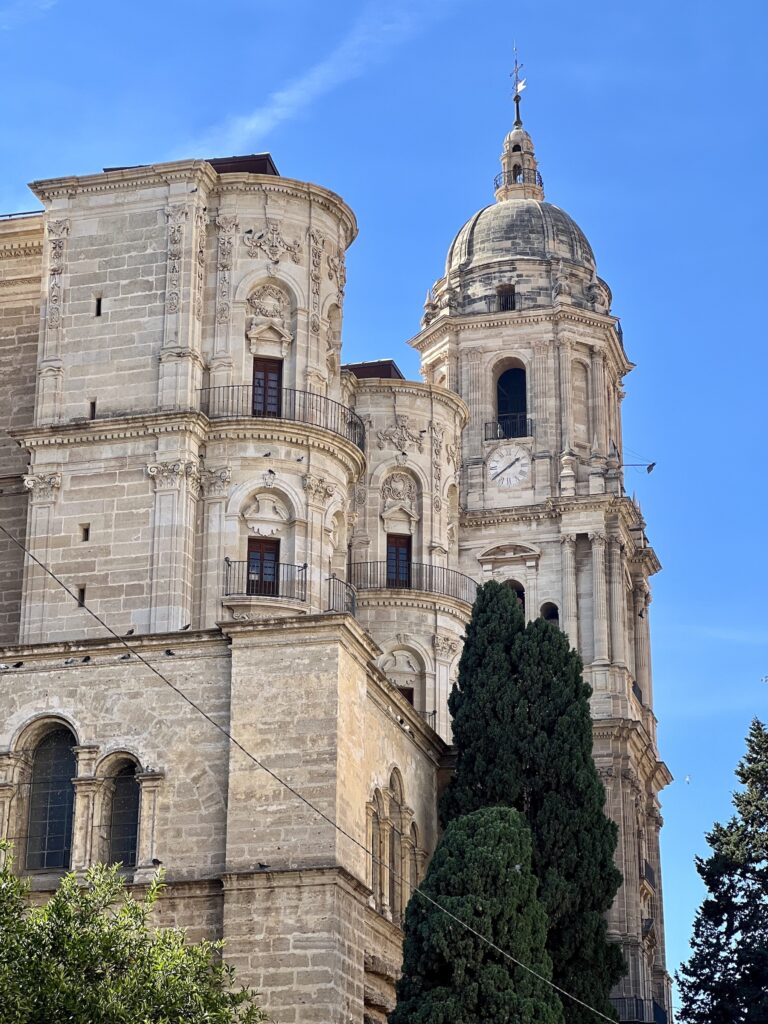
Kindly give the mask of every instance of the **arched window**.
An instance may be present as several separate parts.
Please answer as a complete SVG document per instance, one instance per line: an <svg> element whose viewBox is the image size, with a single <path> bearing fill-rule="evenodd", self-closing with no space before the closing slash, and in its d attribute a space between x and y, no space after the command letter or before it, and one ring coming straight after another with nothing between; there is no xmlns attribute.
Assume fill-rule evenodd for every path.
<svg viewBox="0 0 768 1024"><path fill-rule="evenodd" d="M371 845L371 885L374 903L377 910L381 910L381 824L376 801L372 814Z"/></svg>
<svg viewBox="0 0 768 1024"><path fill-rule="evenodd" d="M523 179L522 168L519 164L514 165L512 174L513 178L513 182L516 184L523 184Z"/></svg>
<svg viewBox="0 0 768 1024"><path fill-rule="evenodd" d="M119 863L127 868L136 866L140 797L140 787L136 777L136 764L131 762L122 764L115 777L112 794L109 825L109 846L108 863L113 864Z"/></svg>
<svg viewBox="0 0 768 1024"><path fill-rule="evenodd" d="M513 153L514 152L521 152L521 145L519 144L514 144L512 148Z"/></svg>
<svg viewBox="0 0 768 1024"><path fill-rule="evenodd" d="M522 606L523 612L525 612L525 589L522 584L514 580L509 580L506 585L512 589L515 593Z"/></svg>
<svg viewBox="0 0 768 1024"><path fill-rule="evenodd" d="M37 746L33 760L29 807L26 865L28 870L69 869L72 839L74 796L73 778L76 774L75 738L68 728L60 727L48 733Z"/></svg>
<svg viewBox="0 0 768 1024"><path fill-rule="evenodd" d="M559 611L557 605L551 602L545 602L541 608L541 617L545 620L559 627Z"/></svg>
<svg viewBox="0 0 768 1024"><path fill-rule="evenodd" d="M402 788L399 777L393 772L390 782L390 809L389 814L390 824L389 865L389 902L393 923L399 924L402 916L401 896L402 892L401 876L402 850L402 805L403 801Z"/></svg>
<svg viewBox="0 0 768 1024"><path fill-rule="evenodd" d="M501 374L497 383L497 408L498 430L499 436L504 438L523 437L528 436L527 416L526 371L520 367L512 367Z"/></svg>

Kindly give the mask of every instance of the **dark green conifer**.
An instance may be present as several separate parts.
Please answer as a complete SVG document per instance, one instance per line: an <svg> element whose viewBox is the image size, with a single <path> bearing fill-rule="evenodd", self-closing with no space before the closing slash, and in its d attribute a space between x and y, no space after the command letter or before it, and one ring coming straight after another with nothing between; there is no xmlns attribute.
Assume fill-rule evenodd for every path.
<svg viewBox="0 0 768 1024"><path fill-rule="evenodd" d="M735 772L743 788L732 797L737 814L725 825L716 824L706 838L713 852L707 859L697 858L696 867L709 892L695 919L691 957L681 968L677 978L681 996L681 1018L689 1024L766 1024L768 1020L768 730L755 718L747 738L747 751Z"/></svg>
<svg viewBox="0 0 768 1024"><path fill-rule="evenodd" d="M507 959L419 893L415 893L406 911L403 974L397 985L398 1003L388 1019L392 1024L563 1024L561 1002L551 986ZM537 883L531 872L531 838L523 817L510 808L485 808L450 822L435 852L420 891L484 937L549 980L552 966L545 950L547 919L537 895Z"/></svg>
<svg viewBox="0 0 768 1024"><path fill-rule="evenodd" d="M562 631L542 618L525 625L520 604L510 589L491 581L480 589L460 662L458 680L449 699L457 757L456 771L440 805L444 824L484 806L508 805L522 812L532 832L533 868L549 923L547 948L553 963L553 980L562 988L612 1018L609 992L626 971L620 949L608 941L605 917L621 884L621 875L614 863L618 828L604 813L605 793L592 759L592 725L589 706L590 687L583 681L581 660ZM572 1003L566 1009L569 1024L594 1024L595 1014Z"/></svg>

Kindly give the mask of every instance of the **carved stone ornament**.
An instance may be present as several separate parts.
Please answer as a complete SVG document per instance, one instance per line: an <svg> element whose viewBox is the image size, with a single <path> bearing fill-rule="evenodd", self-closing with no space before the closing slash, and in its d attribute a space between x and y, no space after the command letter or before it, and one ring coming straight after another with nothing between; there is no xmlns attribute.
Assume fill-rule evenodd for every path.
<svg viewBox="0 0 768 1024"><path fill-rule="evenodd" d="M274 321L284 327L290 303L287 295L282 289L275 285L267 284L256 289L247 299L247 305L252 315L252 321L253 325L269 320Z"/></svg>
<svg viewBox="0 0 768 1024"><path fill-rule="evenodd" d="M361 483L356 485L354 492L354 502L356 506L361 507L365 505L367 500L367 495L368 493L365 484Z"/></svg>
<svg viewBox="0 0 768 1024"><path fill-rule="evenodd" d="M146 465L148 476L153 480L156 490L169 490L181 487L182 481L186 481L196 493L199 488L200 480L199 467L195 462L179 460L171 462L165 462Z"/></svg>
<svg viewBox="0 0 768 1024"><path fill-rule="evenodd" d="M205 267L207 222L206 207L202 206L195 210L195 225L197 238L196 253L196 270L194 304L194 315L197 320L201 320L203 313L203 302L205 278Z"/></svg>
<svg viewBox="0 0 768 1024"><path fill-rule="evenodd" d="M234 234L238 225L237 217L233 215L225 215L219 214L215 221L218 231L217 276L216 309L216 321L219 325L229 321L231 314L231 276L233 261Z"/></svg>
<svg viewBox="0 0 768 1024"><path fill-rule="evenodd" d="M459 639L436 634L432 638L433 647L435 652L435 656L439 658L450 659L459 651Z"/></svg>
<svg viewBox="0 0 768 1024"><path fill-rule="evenodd" d="M381 495L385 504L392 503L402 504L412 508L416 499L417 491L415 480L403 473L393 473L384 480L381 490Z"/></svg>
<svg viewBox="0 0 768 1024"><path fill-rule="evenodd" d="M243 240L250 257L257 258L264 256L272 264L278 264L283 254L288 255L295 264L301 263L302 244L297 240L291 243L287 242L280 231L280 226L277 220L268 218L266 228L259 233L251 232L244 235Z"/></svg>
<svg viewBox="0 0 768 1024"><path fill-rule="evenodd" d="M310 282L311 304L310 329L312 333L317 334L320 329L320 316L319 318L321 272L322 256L325 244L324 236L316 230L309 230L310 250Z"/></svg>
<svg viewBox="0 0 768 1024"><path fill-rule="evenodd" d="M227 466L215 469L202 469L200 475L200 484L203 494L207 497L224 496L228 491L231 478L231 468Z"/></svg>
<svg viewBox="0 0 768 1024"><path fill-rule="evenodd" d="M334 483L325 479L324 477L316 477L308 474L303 477L303 485L309 499L324 505L334 495L336 487Z"/></svg>
<svg viewBox="0 0 768 1024"><path fill-rule="evenodd" d="M177 313L180 307L180 291L181 263L183 252L184 223L188 215L188 210L185 206L176 204L168 207L166 211L168 226L167 276L166 289L166 312L173 314Z"/></svg>
<svg viewBox="0 0 768 1024"><path fill-rule="evenodd" d="M66 219L50 220L47 225L47 229L50 246L49 261L49 282L48 295L47 326L51 329L56 329L60 326L61 320L62 291L61 278L64 267L64 259L65 241L70 229L70 222Z"/></svg>
<svg viewBox="0 0 768 1024"><path fill-rule="evenodd" d="M345 291L346 278L345 255L343 247L338 246L335 254L328 254L327 260L328 264L328 275L329 279L336 282L339 302L341 305Z"/></svg>
<svg viewBox="0 0 768 1024"><path fill-rule="evenodd" d="M461 446L459 442L455 445L448 444L446 449L448 460L453 466L455 471L459 469L461 461Z"/></svg>
<svg viewBox="0 0 768 1024"><path fill-rule="evenodd" d="M379 449L384 449L388 444L401 451L406 451L409 444L414 445L419 452L423 452L424 444L422 435L408 427L408 415L398 415L394 424L376 432Z"/></svg>
<svg viewBox="0 0 768 1024"><path fill-rule="evenodd" d="M241 514L244 521L250 533L256 536L265 537L274 537L279 536L291 517L289 510L279 497L271 494L267 495L260 494L254 498Z"/></svg>
<svg viewBox="0 0 768 1024"><path fill-rule="evenodd" d="M38 502L53 501L57 493L61 486L61 474L57 473L49 474L27 474L23 476L23 483L25 488L30 491L31 499Z"/></svg>

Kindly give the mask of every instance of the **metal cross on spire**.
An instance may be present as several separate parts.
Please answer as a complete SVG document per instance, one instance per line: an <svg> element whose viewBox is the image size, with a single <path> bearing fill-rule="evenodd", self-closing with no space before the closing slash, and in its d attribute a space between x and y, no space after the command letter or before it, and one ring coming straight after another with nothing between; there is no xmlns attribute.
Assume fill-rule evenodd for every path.
<svg viewBox="0 0 768 1024"><path fill-rule="evenodd" d="M513 95L515 106L515 118L514 127L518 128L522 127L522 121L520 115L520 95L526 87L526 79L520 77L520 73L524 65L518 62L518 53L516 44L513 44L513 50L515 61L513 69L509 76L513 79L514 88Z"/></svg>

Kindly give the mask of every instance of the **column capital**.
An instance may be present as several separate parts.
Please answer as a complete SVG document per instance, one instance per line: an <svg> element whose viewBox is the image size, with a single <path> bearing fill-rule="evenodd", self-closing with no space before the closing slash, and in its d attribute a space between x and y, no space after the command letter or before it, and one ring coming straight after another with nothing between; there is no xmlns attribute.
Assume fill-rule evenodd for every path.
<svg viewBox="0 0 768 1024"><path fill-rule="evenodd" d="M576 543L577 535L572 533L561 535L560 540L561 544L569 545L573 545Z"/></svg>
<svg viewBox="0 0 768 1024"><path fill-rule="evenodd" d="M607 541L607 537L605 533L598 531L593 531L588 534L589 539L594 546L605 545Z"/></svg>

